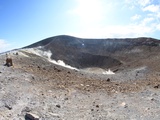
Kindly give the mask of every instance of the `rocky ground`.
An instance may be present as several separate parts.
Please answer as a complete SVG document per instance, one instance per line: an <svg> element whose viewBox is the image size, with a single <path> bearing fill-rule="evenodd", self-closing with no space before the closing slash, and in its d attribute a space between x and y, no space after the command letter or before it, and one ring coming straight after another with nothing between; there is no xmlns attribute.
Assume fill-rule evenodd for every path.
<svg viewBox="0 0 160 120"><path fill-rule="evenodd" d="M132 70L124 72L124 71L116 73L115 75L104 75L87 73L83 71L72 70L56 65L41 57L28 53L20 51L18 55L12 53L12 57L14 65L13 67L8 67L4 66L5 55L0 55L0 120L42 120L127 120L160 120L160 72L148 72L149 70L146 66Z"/></svg>

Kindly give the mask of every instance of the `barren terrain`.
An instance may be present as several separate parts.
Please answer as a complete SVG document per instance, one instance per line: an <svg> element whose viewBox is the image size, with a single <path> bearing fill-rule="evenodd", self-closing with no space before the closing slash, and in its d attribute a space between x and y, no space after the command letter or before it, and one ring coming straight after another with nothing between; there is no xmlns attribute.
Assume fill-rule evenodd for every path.
<svg viewBox="0 0 160 120"><path fill-rule="evenodd" d="M0 120L32 120L36 119L43 120L160 120L160 80L159 61L160 57L156 47L153 47L150 55L147 60L143 58L142 61L132 61L123 63L123 58L121 58L122 65L114 67L111 69L116 70L114 75L102 74L105 70L96 66L89 68L83 68L76 70L63 67L53 63L46 58L38 55L33 52L27 52L30 50L24 49L20 49L15 51L11 51L10 53L14 66L9 67L5 66L5 54L0 54ZM113 57L117 59L121 57ZM115 53L115 56L119 53ZM125 61L129 61L129 59Z"/></svg>

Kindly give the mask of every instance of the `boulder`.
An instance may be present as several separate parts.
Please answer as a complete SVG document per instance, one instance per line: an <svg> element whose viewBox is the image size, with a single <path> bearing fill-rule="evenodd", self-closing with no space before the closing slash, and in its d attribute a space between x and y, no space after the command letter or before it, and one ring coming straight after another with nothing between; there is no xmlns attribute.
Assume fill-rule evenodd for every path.
<svg viewBox="0 0 160 120"><path fill-rule="evenodd" d="M39 120L41 118L37 115L32 113L26 113L25 118L25 119L30 120Z"/></svg>

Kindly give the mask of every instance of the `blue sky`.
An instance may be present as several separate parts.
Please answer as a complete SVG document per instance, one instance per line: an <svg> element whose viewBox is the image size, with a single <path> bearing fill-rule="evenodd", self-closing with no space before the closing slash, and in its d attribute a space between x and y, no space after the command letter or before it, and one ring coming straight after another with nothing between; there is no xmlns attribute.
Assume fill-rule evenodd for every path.
<svg viewBox="0 0 160 120"><path fill-rule="evenodd" d="M58 35L69 35L77 37L86 38L119 38L148 37L152 37L160 40L160 0L0 0L0 52L16 48L23 47L46 38Z"/></svg>

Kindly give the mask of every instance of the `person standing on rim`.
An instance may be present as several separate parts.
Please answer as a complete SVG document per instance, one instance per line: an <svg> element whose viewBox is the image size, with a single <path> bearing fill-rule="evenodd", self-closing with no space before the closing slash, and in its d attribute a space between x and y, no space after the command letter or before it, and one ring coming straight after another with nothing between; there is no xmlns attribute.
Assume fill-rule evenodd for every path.
<svg viewBox="0 0 160 120"><path fill-rule="evenodd" d="M4 65L9 66L7 67L13 66L12 57L11 59L10 55L6 54L6 64Z"/></svg>

